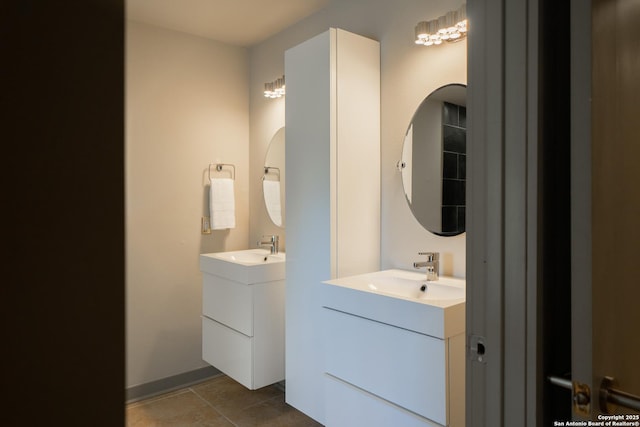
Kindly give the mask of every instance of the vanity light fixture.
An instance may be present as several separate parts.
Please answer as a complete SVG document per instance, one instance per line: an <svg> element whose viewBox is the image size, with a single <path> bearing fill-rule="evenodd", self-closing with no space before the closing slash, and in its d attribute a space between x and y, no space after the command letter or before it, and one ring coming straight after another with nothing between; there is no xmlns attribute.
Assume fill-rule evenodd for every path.
<svg viewBox="0 0 640 427"><path fill-rule="evenodd" d="M284 75L280 78L279 78L272 82L265 83L264 88L264 96L268 98L279 98L285 95L285 79Z"/></svg>
<svg viewBox="0 0 640 427"><path fill-rule="evenodd" d="M466 3L464 3L456 10L450 11L436 19L428 21L422 21L417 24L415 28L415 44L427 46L440 45L443 41L450 42L456 42L461 40L467 36L467 26Z"/></svg>

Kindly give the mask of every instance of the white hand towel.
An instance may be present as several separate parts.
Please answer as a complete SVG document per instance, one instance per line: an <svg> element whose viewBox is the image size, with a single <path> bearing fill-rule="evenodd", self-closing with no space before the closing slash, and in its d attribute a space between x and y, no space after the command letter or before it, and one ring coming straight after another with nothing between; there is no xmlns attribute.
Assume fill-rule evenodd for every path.
<svg viewBox="0 0 640 427"><path fill-rule="evenodd" d="M230 178L211 178L210 183L210 220L211 228L215 230L235 228L235 208L234 185L234 180Z"/></svg>
<svg viewBox="0 0 640 427"><path fill-rule="evenodd" d="M276 225L281 226L282 224L281 205L280 182L276 181L263 179L263 189L265 202L267 210L271 219Z"/></svg>

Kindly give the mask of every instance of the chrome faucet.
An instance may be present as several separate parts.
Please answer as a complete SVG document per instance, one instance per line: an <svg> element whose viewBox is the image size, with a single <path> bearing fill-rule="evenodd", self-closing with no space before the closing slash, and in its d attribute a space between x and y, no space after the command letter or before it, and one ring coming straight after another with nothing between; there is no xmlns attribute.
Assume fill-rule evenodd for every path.
<svg viewBox="0 0 640 427"><path fill-rule="evenodd" d="M268 236L262 236L262 240L260 240L256 243L260 246L269 246L270 248L270 253L273 254L277 254L279 251L279 236L277 235L272 235Z"/></svg>
<svg viewBox="0 0 640 427"><path fill-rule="evenodd" d="M426 281L434 281L438 280L439 274L439 253L435 252L419 252L418 255L426 255L426 261L418 262L413 263L414 268L419 268L426 267Z"/></svg>

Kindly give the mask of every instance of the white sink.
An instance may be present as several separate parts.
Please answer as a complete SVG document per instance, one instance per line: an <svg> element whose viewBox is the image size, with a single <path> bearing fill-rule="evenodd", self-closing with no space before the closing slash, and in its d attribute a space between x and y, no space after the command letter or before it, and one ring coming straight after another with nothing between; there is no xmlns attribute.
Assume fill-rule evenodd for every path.
<svg viewBox="0 0 640 427"><path fill-rule="evenodd" d="M376 293L441 307L445 307L465 301L466 294L465 280L451 277L441 277L436 281L426 281L425 273L421 273L395 269L387 270L342 278L329 281L324 283L356 289L367 292Z"/></svg>
<svg viewBox="0 0 640 427"><path fill-rule="evenodd" d="M285 262L285 253L272 254L268 251L264 249L250 249L248 250L244 250L227 252L208 254L214 257L221 259L225 261L244 265L265 264L263 263Z"/></svg>
<svg viewBox="0 0 640 427"><path fill-rule="evenodd" d="M340 278L322 282L327 285L323 290L323 306L414 331L439 338L446 338L464 332L465 322L466 283L464 279L442 276L436 281L426 281L425 273L393 269ZM426 284L425 291L420 289Z"/></svg>
<svg viewBox="0 0 640 427"><path fill-rule="evenodd" d="M442 277L436 281L426 281L423 274L416 274L409 272L394 270L390 270L369 276L366 285L369 291L388 294L402 298L422 300L426 302L457 300L465 301L465 284L464 280L448 277Z"/></svg>
<svg viewBox="0 0 640 427"><path fill-rule="evenodd" d="M465 299L465 289L462 287L456 287L449 285L442 284L442 282L426 282L423 280L414 280L399 278L382 278L367 284L372 291L377 291L383 293L387 293L392 295L410 299L433 300Z"/></svg>
<svg viewBox="0 0 640 427"><path fill-rule="evenodd" d="M267 282L285 279L285 269L286 255L282 252L275 254L271 254L267 249L248 249L246 250L201 254L200 257L200 270L204 273L212 274L221 277L245 284L250 284Z"/></svg>

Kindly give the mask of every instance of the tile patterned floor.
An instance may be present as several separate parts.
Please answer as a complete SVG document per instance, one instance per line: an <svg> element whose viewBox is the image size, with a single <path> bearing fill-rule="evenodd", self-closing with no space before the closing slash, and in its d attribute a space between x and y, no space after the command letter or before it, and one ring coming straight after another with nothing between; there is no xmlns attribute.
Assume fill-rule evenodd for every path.
<svg viewBox="0 0 640 427"><path fill-rule="evenodd" d="M284 402L284 391L279 386L274 385L251 391L225 375L221 375L201 383L186 388L126 405L126 427L158 427L171 426L188 427L192 426L213 427L223 426L248 427L313 427L322 425Z"/></svg>

